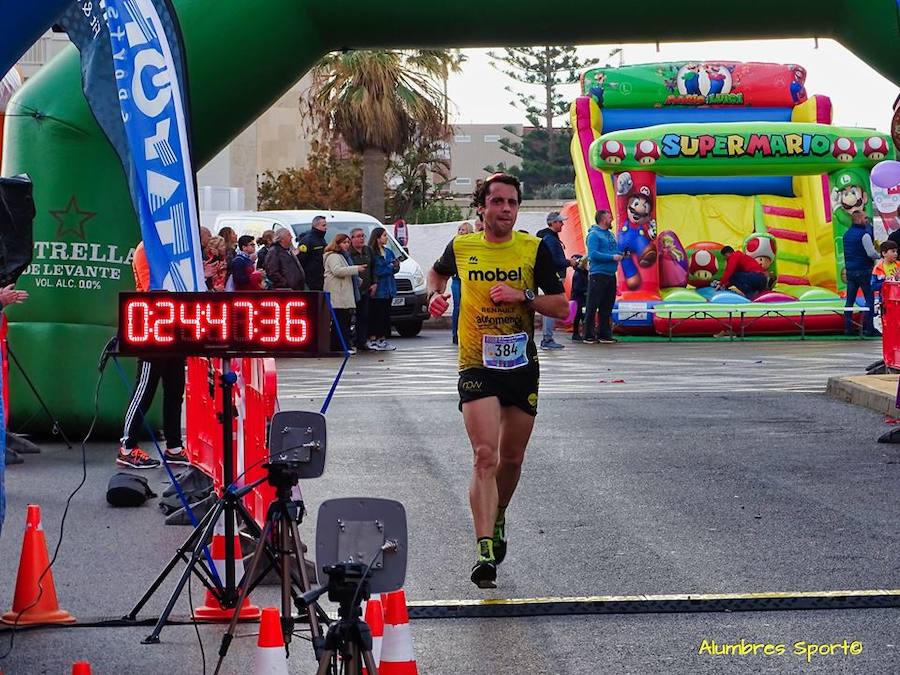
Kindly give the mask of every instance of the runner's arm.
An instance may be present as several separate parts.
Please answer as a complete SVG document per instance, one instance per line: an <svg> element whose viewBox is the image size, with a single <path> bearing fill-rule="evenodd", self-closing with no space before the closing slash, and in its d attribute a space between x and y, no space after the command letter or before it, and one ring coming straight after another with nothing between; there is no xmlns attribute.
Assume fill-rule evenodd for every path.
<svg viewBox="0 0 900 675"><path fill-rule="evenodd" d="M432 316L437 317L443 315L449 306L450 293L446 291L447 281L458 272L457 271L453 241L451 241L446 248L440 259L436 261L428 273L427 290L428 308Z"/></svg>

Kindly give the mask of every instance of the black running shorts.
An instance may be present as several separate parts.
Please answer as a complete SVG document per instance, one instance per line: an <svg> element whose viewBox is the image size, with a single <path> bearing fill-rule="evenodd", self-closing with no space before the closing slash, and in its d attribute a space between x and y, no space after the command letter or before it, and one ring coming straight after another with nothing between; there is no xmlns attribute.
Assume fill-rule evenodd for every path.
<svg viewBox="0 0 900 675"><path fill-rule="evenodd" d="M459 375L458 388L460 399L459 408L461 412L464 403L488 397L498 397L501 406L514 406L533 416L537 415L539 372L539 365L535 360L527 365L516 369L506 371L483 368L472 368L461 371Z"/></svg>

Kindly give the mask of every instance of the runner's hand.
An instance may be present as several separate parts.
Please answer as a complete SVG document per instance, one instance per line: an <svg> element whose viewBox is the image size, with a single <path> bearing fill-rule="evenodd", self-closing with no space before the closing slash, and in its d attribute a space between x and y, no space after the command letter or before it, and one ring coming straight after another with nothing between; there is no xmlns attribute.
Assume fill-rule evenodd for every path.
<svg viewBox="0 0 900 675"><path fill-rule="evenodd" d="M0 289L0 306L4 307L11 304L18 304L24 302L28 297L27 291L19 290L15 290L13 284L12 284Z"/></svg>
<svg viewBox="0 0 900 675"><path fill-rule="evenodd" d="M524 301L523 296L523 291L512 287L504 283L499 283L491 288L490 293L491 300L496 304L507 303L520 303Z"/></svg>
<svg viewBox="0 0 900 675"><path fill-rule="evenodd" d="M435 293L430 300L428 308L431 316L436 318L441 316L445 313L449 306L450 293L448 291L444 293Z"/></svg>

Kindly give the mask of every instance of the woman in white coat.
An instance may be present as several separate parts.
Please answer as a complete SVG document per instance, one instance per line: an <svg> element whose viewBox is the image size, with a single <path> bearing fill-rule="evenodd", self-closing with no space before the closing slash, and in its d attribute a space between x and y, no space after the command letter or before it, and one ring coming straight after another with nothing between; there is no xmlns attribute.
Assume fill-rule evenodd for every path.
<svg viewBox="0 0 900 675"><path fill-rule="evenodd" d="M363 266L353 264L349 254L350 240L347 234L336 234L324 251L324 290L330 294L330 300L337 319L337 327L333 325L331 335L331 349L337 351L343 350L337 331L338 326L351 354L356 352L350 334L351 318L357 304L359 289L359 273Z"/></svg>

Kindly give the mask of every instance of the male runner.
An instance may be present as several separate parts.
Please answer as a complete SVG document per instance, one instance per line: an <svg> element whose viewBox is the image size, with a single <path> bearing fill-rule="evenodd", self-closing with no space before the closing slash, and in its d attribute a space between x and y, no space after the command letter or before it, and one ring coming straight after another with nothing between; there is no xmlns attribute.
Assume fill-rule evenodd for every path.
<svg viewBox="0 0 900 675"><path fill-rule="evenodd" d="M549 250L537 237L513 231L521 198L520 181L506 174L494 174L479 187L474 201L484 212L484 231L455 237L429 272L429 310L434 317L446 312L450 293L445 291L448 279L457 274L461 281L461 304L458 330L460 407L474 454L474 468L469 493L477 544L477 557L470 577L481 588L496 588L496 565L503 561L506 551L505 511L516 488L537 409L539 372L536 347L533 340L534 313L562 319L568 315L568 303ZM545 295L536 295L539 287Z"/></svg>

